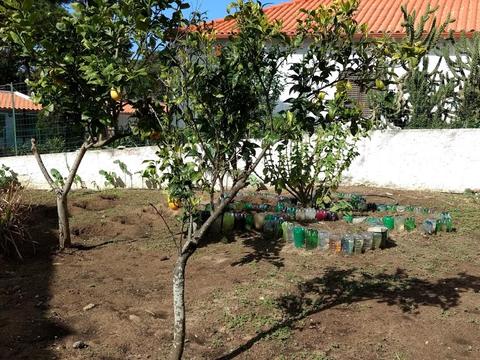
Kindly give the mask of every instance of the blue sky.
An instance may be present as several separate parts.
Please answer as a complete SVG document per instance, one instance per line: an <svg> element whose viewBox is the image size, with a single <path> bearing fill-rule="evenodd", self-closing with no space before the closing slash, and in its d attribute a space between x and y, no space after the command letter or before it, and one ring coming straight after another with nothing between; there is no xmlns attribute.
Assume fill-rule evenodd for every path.
<svg viewBox="0 0 480 360"><path fill-rule="evenodd" d="M227 15L226 7L231 3L231 0L187 0L191 7L189 10L194 9L198 9L202 12L207 12L207 19L213 19L222 18ZM262 0L262 3L267 4L265 5L272 4L276 4L288 1L289 0Z"/></svg>

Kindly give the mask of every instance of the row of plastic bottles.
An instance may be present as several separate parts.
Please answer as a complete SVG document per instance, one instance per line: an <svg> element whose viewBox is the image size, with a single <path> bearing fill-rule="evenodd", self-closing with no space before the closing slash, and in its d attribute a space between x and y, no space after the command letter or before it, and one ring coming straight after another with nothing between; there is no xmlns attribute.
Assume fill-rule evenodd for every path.
<svg viewBox="0 0 480 360"><path fill-rule="evenodd" d="M334 212L325 209L305 208L297 207L293 206L287 202L280 201L274 206L267 204L255 204L247 202L235 202L230 208L229 210L240 211L266 212L271 211L277 213L283 213L287 214L289 219L303 222L304 221L333 221L338 220L338 215ZM403 206L402 205L370 204L358 205L362 203L358 202L354 208L358 210L365 211L391 212L400 213L408 212L418 214L431 214L435 212L434 210L425 207ZM344 217L347 222L353 217L351 216Z"/></svg>
<svg viewBox="0 0 480 360"><path fill-rule="evenodd" d="M430 235L438 233L444 231L449 232L454 231L452 218L450 213L446 212L442 212L438 218L434 219L426 219L422 226L424 233Z"/></svg>
<svg viewBox="0 0 480 360"><path fill-rule="evenodd" d="M305 208L299 208L285 205L284 203L279 203L273 208L267 204L238 203L234 203L229 210L234 213L248 213L252 212L254 216L265 217L267 214L262 215L262 213L267 213L268 211L272 211L276 214L287 220L293 220L301 222L330 221L336 221L340 219L337 213L325 209Z"/></svg>
<svg viewBox="0 0 480 360"><path fill-rule="evenodd" d="M337 253L354 254L361 254L372 250L384 248L386 246L386 242L388 235L388 231L383 228L371 231L353 234L345 234L342 236L325 231L320 231L316 229L308 228L303 227L290 222L284 222L281 224L283 237L287 242L292 242L296 248L304 248L308 250L318 249Z"/></svg>
<svg viewBox="0 0 480 360"><path fill-rule="evenodd" d="M371 226L384 226L391 230L395 229L401 231L413 231L416 227L416 222L415 218L411 217L397 216L385 216L380 218L376 217L359 217L355 218L352 216L344 216L344 221L351 223L365 223Z"/></svg>
<svg viewBox="0 0 480 360"><path fill-rule="evenodd" d="M371 226L384 226L390 230L407 231L413 231L416 227L416 221L414 217L394 216L385 216L382 218L369 217L361 220ZM425 220L422 227L426 234L433 234L442 231L450 232L453 231L453 221L450 212L443 212L435 219L429 219ZM348 222L354 222L355 218L343 218Z"/></svg>
<svg viewBox="0 0 480 360"><path fill-rule="evenodd" d="M291 238L293 239L293 223L288 221L294 220L284 214L251 213L243 212L227 212L214 223L213 227L215 231L229 232L234 229L241 230L250 230L255 229L259 231L263 231L265 237L270 238L279 238L283 234L286 240L287 233L284 232L287 230L292 234ZM389 230L408 231L413 231L416 227L416 222L413 217L393 216L385 216L381 218L368 217L365 221L369 226L382 226ZM442 231L450 232L453 231L453 223L451 215L447 212L442 212L438 218L424 220L422 227L425 234L435 234ZM308 231L305 232L305 238L307 238ZM313 231L317 231L314 229L308 229ZM302 218L301 221L306 220Z"/></svg>
<svg viewBox="0 0 480 360"><path fill-rule="evenodd" d="M342 199L347 200L351 203L354 209L360 210L364 210L384 212L390 211L393 212L414 212L420 214L427 214L432 213L435 211L428 208L416 206L406 206L394 204L383 204L367 203L365 197L361 195L357 194L341 193L337 193L336 196L338 199Z"/></svg>

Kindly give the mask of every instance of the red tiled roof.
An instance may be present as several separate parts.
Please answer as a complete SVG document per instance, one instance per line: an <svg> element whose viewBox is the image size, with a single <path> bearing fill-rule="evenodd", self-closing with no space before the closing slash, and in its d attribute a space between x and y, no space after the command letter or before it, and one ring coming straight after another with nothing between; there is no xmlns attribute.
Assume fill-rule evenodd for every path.
<svg viewBox="0 0 480 360"><path fill-rule="evenodd" d="M124 104L122 107L121 113L124 114L131 114L135 113L135 110L132 105L128 104Z"/></svg>
<svg viewBox="0 0 480 360"><path fill-rule="evenodd" d="M367 23L370 36L377 37L388 34L394 37L401 37L405 34L402 27L403 17L401 10L401 5L406 4L409 12L416 10L417 14L422 15L429 4L433 7L439 7L435 15L438 19L437 24L446 20L449 13L455 21L448 26L448 31L452 30L457 36L463 32L470 34L476 31L480 31L480 0L361 0L355 17L359 24ZM298 20L304 19L306 15L298 11L302 9L312 10L321 5L329 5L333 0L293 0L280 4L266 7L265 12L269 19L282 21L286 34L294 34ZM213 22L217 34L217 38L222 39L228 38L235 29L235 21L226 21L220 19Z"/></svg>
<svg viewBox="0 0 480 360"><path fill-rule="evenodd" d="M30 97L21 93L17 92L13 92L8 91L0 90L0 109L7 110L11 111L14 104L15 110L36 111L40 111L42 108L42 106L33 102Z"/></svg>

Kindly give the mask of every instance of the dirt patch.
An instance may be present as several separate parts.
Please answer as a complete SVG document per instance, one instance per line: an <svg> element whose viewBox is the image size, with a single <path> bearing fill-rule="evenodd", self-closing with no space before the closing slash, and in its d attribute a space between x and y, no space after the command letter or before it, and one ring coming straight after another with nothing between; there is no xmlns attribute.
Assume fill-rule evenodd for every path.
<svg viewBox="0 0 480 360"><path fill-rule="evenodd" d="M117 205L116 204L117 199L112 197L103 196L98 196L97 198L89 200L80 200L72 202L72 206L78 208L93 211L99 211L109 209Z"/></svg>
<svg viewBox="0 0 480 360"><path fill-rule="evenodd" d="M187 359L480 359L479 335L480 329L480 205L474 197L436 193L407 192L385 189L352 188L344 191L391 193L398 202L453 211L457 232L425 237L418 231L407 233L391 232L396 247L351 257L335 255L328 252L299 250L282 241L265 240L259 233L235 233L224 242L206 242L190 260L187 273ZM128 359L167 358L171 340L171 277L176 251L168 231L148 203L159 204L170 226L178 231L173 213L164 208L164 199L154 191L119 191L117 200L104 200L96 193L73 193L71 204L85 202L85 208L76 206L71 218L77 248L62 254L55 253L50 246L55 241L56 215L50 194L44 198L35 192L36 208L30 224L44 250L22 264L0 261L0 359ZM351 225L339 222L317 225L332 231L352 230ZM89 346L74 350L73 343L80 340ZM96 304L92 309L83 310L88 304Z"/></svg>

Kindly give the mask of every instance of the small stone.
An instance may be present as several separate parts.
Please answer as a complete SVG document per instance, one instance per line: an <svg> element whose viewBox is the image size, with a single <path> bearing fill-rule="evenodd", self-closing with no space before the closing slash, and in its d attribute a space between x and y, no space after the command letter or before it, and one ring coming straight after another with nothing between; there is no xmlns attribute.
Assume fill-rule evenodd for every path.
<svg viewBox="0 0 480 360"><path fill-rule="evenodd" d="M160 261L165 261L169 260L169 256L162 256L164 257L160 258Z"/></svg>
<svg viewBox="0 0 480 360"><path fill-rule="evenodd" d="M139 316L132 314L130 315L129 316L129 320L130 320L138 324L139 323L141 323L141 318Z"/></svg>
<svg viewBox="0 0 480 360"><path fill-rule="evenodd" d="M81 341L76 341L78 342L73 343L73 348L76 349L82 349L88 347L88 346L85 342Z"/></svg>
<svg viewBox="0 0 480 360"><path fill-rule="evenodd" d="M97 304L91 303L89 304L84 307L83 306L83 311L87 311L92 309L97 306L95 305Z"/></svg>
<svg viewBox="0 0 480 360"><path fill-rule="evenodd" d="M428 345L429 341L427 341L429 340L425 341L425 344Z"/></svg>

